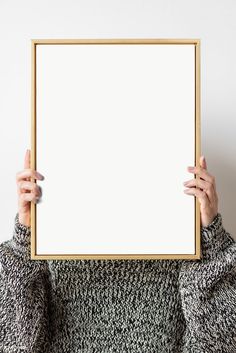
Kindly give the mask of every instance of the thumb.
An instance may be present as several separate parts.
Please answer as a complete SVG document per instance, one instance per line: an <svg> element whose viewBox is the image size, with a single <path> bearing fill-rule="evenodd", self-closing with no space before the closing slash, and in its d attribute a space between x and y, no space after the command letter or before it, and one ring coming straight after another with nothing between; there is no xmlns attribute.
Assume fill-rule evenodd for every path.
<svg viewBox="0 0 236 353"><path fill-rule="evenodd" d="M27 149L25 154L24 165L24 169L29 169L30 167L30 151L31 150Z"/></svg>
<svg viewBox="0 0 236 353"><path fill-rule="evenodd" d="M207 169L207 165L206 161L205 156L202 155L200 158L200 166L205 169Z"/></svg>

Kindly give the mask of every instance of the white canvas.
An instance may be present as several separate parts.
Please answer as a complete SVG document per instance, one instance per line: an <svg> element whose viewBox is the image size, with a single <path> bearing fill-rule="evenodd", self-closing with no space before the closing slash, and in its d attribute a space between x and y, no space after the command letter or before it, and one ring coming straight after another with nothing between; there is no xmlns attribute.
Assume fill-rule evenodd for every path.
<svg viewBox="0 0 236 353"><path fill-rule="evenodd" d="M194 197L183 193L183 181L194 177L187 172L187 165L194 165L195 141L195 50L194 45L165 44L151 45L144 44L126 45L95 44L51 45L37 45L36 83L37 149L37 170L45 176L45 180L41 183L43 190L42 202L37 207L37 255L82 254L195 254Z"/></svg>

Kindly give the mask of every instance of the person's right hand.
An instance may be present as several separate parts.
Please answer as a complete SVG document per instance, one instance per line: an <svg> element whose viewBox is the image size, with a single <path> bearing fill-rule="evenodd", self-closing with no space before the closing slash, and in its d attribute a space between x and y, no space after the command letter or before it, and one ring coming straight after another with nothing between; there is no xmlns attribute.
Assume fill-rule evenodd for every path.
<svg viewBox="0 0 236 353"><path fill-rule="evenodd" d="M42 195L41 187L34 182L31 182L30 179L31 178L42 180L44 179L44 176L34 170L30 169L30 151L28 148L25 155L24 170L17 173L16 178L18 197L18 204L19 222L24 225L29 227L31 223L31 201L37 203Z"/></svg>

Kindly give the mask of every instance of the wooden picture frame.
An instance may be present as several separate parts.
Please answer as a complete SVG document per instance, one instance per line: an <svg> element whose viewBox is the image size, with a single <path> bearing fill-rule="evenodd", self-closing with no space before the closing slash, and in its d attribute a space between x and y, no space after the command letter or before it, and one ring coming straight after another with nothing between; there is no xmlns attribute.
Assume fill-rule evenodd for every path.
<svg viewBox="0 0 236 353"><path fill-rule="evenodd" d="M46 178L41 184L43 191L42 204L31 203L31 260L111 259L200 259L200 206L197 198L183 193L183 181L197 176L187 172L187 165L199 166L200 146L200 39L31 39L32 55L31 146L31 168L40 171Z"/></svg>

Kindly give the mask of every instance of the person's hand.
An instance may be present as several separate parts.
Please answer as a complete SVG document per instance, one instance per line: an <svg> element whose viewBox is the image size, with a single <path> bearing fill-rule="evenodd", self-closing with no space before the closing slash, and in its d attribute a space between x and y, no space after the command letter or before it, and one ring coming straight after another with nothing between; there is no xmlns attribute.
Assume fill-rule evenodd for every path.
<svg viewBox="0 0 236 353"><path fill-rule="evenodd" d="M19 222L26 226L30 227L31 221L31 214L30 210L31 206L31 201L37 203L42 195L42 191L39 185L38 186L35 182L31 182L30 179L31 178L42 180L44 179L44 176L34 170L30 169L30 150L27 149L25 156L24 166L24 170L17 173L16 178L18 198L18 204Z"/></svg>
<svg viewBox="0 0 236 353"><path fill-rule="evenodd" d="M208 226L214 219L218 212L218 198L216 190L216 184L215 177L210 174L207 170L207 166L206 161L204 156L200 156L200 167L193 166L193 167L188 166L187 170L191 173L196 174L200 177L200 180L194 179L196 178L190 180L183 183L185 187L190 188L183 191L187 194L192 195L197 197L200 203L201 222L201 226L204 227Z"/></svg>

